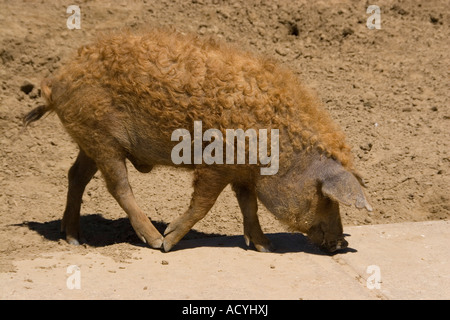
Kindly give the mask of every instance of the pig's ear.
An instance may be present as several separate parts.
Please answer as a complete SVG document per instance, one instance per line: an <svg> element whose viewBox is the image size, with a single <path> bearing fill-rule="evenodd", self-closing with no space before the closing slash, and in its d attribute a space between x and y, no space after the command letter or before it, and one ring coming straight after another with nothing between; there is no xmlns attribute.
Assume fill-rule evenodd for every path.
<svg viewBox="0 0 450 320"><path fill-rule="evenodd" d="M334 174L326 177L322 181L322 185L321 189L323 194L328 197L343 204L348 205L355 205L358 209L365 208L369 211L373 211L372 207L367 200L361 187L361 185L357 178L351 173L345 170L340 170Z"/></svg>

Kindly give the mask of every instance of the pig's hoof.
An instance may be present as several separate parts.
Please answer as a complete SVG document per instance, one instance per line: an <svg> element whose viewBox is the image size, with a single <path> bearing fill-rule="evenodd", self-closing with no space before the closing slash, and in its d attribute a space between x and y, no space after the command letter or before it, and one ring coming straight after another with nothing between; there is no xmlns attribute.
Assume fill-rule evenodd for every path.
<svg viewBox="0 0 450 320"><path fill-rule="evenodd" d="M262 245L254 244L257 251L262 252L273 252L275 250L274 246L270 243L267 245Z"/></svg>
<svg viewBox="0 0 450 320"><path fill-rule="evenodd" d="M155 249L161 249L163 245L163 241L164 241L162 237L160 238L154 240L153 239L151 243L149 243L150 246Z"/></svg>
<svg viewBox="0 0 450 320"><path fill-rule="evenodd" d="M169 252L181 239L184 235L186 233L179 232L179 230L174 228L173 225L175 224L169 224L168 228L165 230L164 235L163 248L164 252Z"/></svg>
<svg viewBox="0 0 450 320"><path fill-rule="evenodd" d="M66 236L66 240L70 245L74 245L76 246L80 245L80 243L78 239L72 236Z"/></svg>
<svg viewBox="0 0 450 320"><path fill-rule="evenodd" d="M262 252L272 252L276 249L274 247L268 239L264 235L257 241L247 235L244 235L244 238L247 246L250 246L251 241L254 245L257 251Z"/></svg>
<svg viewBox="0 0 450 320"><path fill-rule="evenodd" d="M162 247L163 243L163 238L162 236L156 237L146 237L139 235L138 235L141 240L152 248L156 249L160 249Z"/></svg>
<svg viewBox="0 0 450 320"><path fill-rule="evenodd" d="M163 246L162 248L164 252L168 252L172 249L173 245L173 244L169 242L171 241L168 241L164 240L163 242Z"/></svg>
<svg viewBox="0 0 450 320"><path fill-rule="evenodd" d="M163 249L165 252L169 252L183 237L183 236L190 230L179 226L181 225L175 221L175 222L170 223L167 227L164 233Z"/></svg>
<svg viewBox="0 0 450 320"><path fill-rule="evenodd" d="M162 245L163 241L163 237L159 232L148 219L147 221L146 219L145 223L136 223L131 220L131 223L139 239L150 246L151 248L160 249Z"/></svg>

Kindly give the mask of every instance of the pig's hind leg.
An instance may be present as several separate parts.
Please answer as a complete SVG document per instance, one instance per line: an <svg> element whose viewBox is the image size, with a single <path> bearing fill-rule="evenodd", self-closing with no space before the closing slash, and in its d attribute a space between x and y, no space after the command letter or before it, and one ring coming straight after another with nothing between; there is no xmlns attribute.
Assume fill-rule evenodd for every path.
<svg viewBox="0 0 450 320"><path fill-rule="evenodd" d="M139 207L137 204L130 185L129 184L125 160L125 158L118 155L109 154L107 159L97 161L97 165L102 173L107 185L109 191L127 214L134 229L139 238L153 248L161 248L163 242L163 238L145 214Z"/></svg>
<svg viewBox="0 0 450 320"><path fill-rule="evenodd" d="M256 192L253 187L235 183L231 186L236 195L243 216L244 232L244 236L247 246L249 246L251 241L259 252L269 252L273 251L273 247L268 239L262 231L257 214L258 205Z"/></svg>
<svg viewBox="0 0 450 320"><path fill-rule="evenodd" d="M85 154L83 150L80 149L77 159L70 169L68 176L69 184L68 189L66 206L61 224L61 231L65 233L67 242L71 244L77 245L79 244L80 230L79 224L81 203L83 194L86 186L97 171L97 167L94 161Z"/></svg>

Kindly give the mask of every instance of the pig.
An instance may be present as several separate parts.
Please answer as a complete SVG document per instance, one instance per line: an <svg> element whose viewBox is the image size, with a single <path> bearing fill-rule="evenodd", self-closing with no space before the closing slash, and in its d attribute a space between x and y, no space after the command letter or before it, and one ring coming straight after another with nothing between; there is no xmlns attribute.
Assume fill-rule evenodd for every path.
<svg viewBox="0 0 450 320"><path fill-rule="evenodd" d="M306 233L312 242L330 253L348 246L344 238L339 206L343 205L372 210L362 188L362 180L353 166L351 150L345 141L345 136L324 108L317 95L305 86L292 71L273 60L238 48L226 43L168 29L154 29L139 32L123 31L101 35L93 42L84 46L53 75L41 81L41 91L45 104L34 109L24 116L25 127L49 112L55 112L68 133L79 147L77 159L69 171L67 201L61 224L61 230L70 244L78 244L80 233L79 221L82 196L86 186L99 169L102 174L108 190L126 213L138 237L152 248L170 251L198 221L207 214L224 188L231 183L243 215L244 237L247 245L253 243L257 251L270 251L274 248L262 231L257 215L258 200L292 231ZM262 163L207 164L194 162L174 164L170 154L177 142L170 138L175 130L184 128L193 136L194 121L202 121L202 130L217 129L226 137L226 129L254 129L257 134L263 129L279 131L277 173L268 175L261 174ZM194 170L193 192L189 208L167 226L163 237L136 203L127 175L126 158L140 173L150 172L155 165L184 166ZM272 145L269 153L276 149Z"/></svg>

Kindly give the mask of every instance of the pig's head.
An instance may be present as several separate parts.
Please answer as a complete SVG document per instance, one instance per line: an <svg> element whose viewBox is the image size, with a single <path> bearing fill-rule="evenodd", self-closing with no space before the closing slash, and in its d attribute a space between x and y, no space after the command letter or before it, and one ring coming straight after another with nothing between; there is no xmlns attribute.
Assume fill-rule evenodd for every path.
<svg viewBox="0 0 450 320"><path fill-rule="evenodd" d="M312 242L320 247L323 251L333 252L339 249L346 248L348 244L343 235L343 229L339 209L339 204L352 205L372 211L372 208L368 202L361 187L361 178L348 171L337 161L315 153L300 156L287 168L272 176L261 176L257 183L258 197L266 207L292 230L306 233Z"/></svg>

